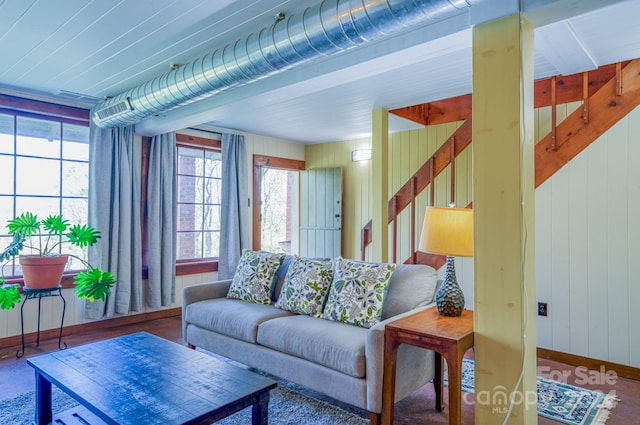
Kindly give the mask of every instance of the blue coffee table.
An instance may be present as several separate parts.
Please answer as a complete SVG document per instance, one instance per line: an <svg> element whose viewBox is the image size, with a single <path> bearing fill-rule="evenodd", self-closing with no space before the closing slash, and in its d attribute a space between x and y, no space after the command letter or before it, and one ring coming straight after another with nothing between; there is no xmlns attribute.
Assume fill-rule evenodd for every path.
<svg viewBox="0 0 640 425"><path fill-rule="evenodd" d="M48 424L57 418L66 418L64 423L137 425L142 424L209 424L252 405L252 425L268 425L269 391L277 386L276 382L246 369L229 364L202 353L144 332L136 333L30 358L26 361L36 370L36 402L35 423L39 425ZM51 404L52 383L79 402L81 406L54 416Z"/></svg>

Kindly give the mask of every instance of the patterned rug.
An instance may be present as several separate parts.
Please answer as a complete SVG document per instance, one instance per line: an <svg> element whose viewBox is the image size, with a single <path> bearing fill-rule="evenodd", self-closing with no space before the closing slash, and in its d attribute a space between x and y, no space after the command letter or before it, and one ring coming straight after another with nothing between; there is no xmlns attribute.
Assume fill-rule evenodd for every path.
<svg viewBox="0 0 640 425"><path fill-rule="evenodd" d="M280 381L279 386L270 392L269 413L269 425L368 425L369 421L360 415L355 408L351 411L350 406L341 407L295 392L295 383L290 386L288 382ZM34 419L35 396L33 390L11 398L0 400L0 425L33 425ZM54 412L62 412L78 405L78 403L60 390L54 385L52 389L52 406ZM217 422L216 425L245 425L251 423L251 408L247 408L239 412ZM53 420L56 425L64 422Z"/></svg>
<svg viewBox="0 0 640 425"><path fill-rule="evenodd" d="M605 394L599 391L595 391L548 379L537 377L537 389L538 415L547 418L569 425L604 425L611 410L616 406L618 399L614 394ZM474 394L474 361L469 359L463 359L462 384L463 391ZM445 386L447 381L445 375Z"/></svg>

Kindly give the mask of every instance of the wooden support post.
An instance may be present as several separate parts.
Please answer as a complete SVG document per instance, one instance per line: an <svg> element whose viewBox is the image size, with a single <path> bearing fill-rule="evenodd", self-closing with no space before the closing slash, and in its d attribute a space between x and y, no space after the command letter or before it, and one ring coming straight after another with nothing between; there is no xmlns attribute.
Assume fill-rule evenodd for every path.
<svg viewBox="0 0 640 425"><path fill-rule="evenodd" d="M583 72L583 95L582 112L582 120L584 124L588 124L589 120L589 89L588 72Z"/></svg>
<svg viewBox="0 0 640 425"><path fill-rule="evenodd" d="M430 199L429 204L430 206L434 206L435 202L435 194L434 173L434 161L433 156L429 161L429 169Z"/></svg>
<svg viewBox="0 0 640 425"><path fill-rule="evenodd" d="M618 96L622 95L622 88L623 90L622 83L622 73L621 62L617 62L616 65L616 95Z"/></svg>
<svg viewBox="0 0 640 425"><path fill-rule="evenodd" d="M368 239L368 230L367 228L363 228L361 234L361 260L364 261L366 260L366 242Z"/></svg>
<svg viewBox="0 0 640 425"><path fill-rule="evenodd" d="M373 157L371 163L371 172L372 178L371 182L372 216L372 234L375 238L372 243L370 254L372 261L381 262L387 262L389 255L389 247L388 243L389 235L388 227L389 219L388 215L389 211L389 143L388 120L388 110L379 108L372 111L372 141Z"/></svg>
<svg viewBox="0 0 640 425"><path fill-rule="evenodd" d="M416 256L416 216L417 218L416 209L417 185L417 178L415 175L411 180L411 190L412 194L411 207L411 221L410 225L411 237L411 263L416 264L417 257Z"/></svg>
<svg viewBox="0 0 640 425"><path fill-rule="evenodd" d="M392 242L393 247L392 250L392 254L393 262L396 263L397 261L397 255L398 223L398 212L397 203L398 205L397 195L392 198L393 202L393 222L392 231L393 235Z"/></svg>
<svg viewBox="0 0 640 425"><path fill-rule="evenodd" d="M537 424L536 383L535 246L533 237L535 233L534 212L534 119L533 26L522 15L514 14L503 18L473 26L473 145L474 293L475 394L483 394L483 401L476 397L474 421L477 425L493 424L520 425Z"/></svg>
<svg viewBox="0 0 640 425"><path fill-rule="evenodd" d="M557 103L556 96L556 76L551 77L551 140L551 151L557 151L556 138L557 117L556 110Z"/></svg>
<svg viewBox="0 0 640 425"><path fill-rule="evenodd" d="M451 136L450 155L450 170L451 174L450 179L450 206L455 206L455 173L456 175L455 166L455 136Z"/></svg>

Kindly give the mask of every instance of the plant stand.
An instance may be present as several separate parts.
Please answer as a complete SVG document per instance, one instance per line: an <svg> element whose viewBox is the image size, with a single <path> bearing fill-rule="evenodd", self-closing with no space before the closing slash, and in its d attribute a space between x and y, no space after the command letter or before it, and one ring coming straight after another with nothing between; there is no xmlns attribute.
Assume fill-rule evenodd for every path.
<svg viewBox="0 0 640 425"><path fill-rule="evenodd" d="M66 342L62 347L62 333L66 306L66 302L62 294L62 285L58 285L57 287L44 289L31 289L23 286L24 296L20 311L21 325L21 338L22 344L21 349L17 349L16 356L17 358L21 358L24 354L25 350L24 329L24 322L23 311L26 301L30 299L38 299L37 337L36 342L36 347L39 347L40 337L40 328L41 302L42 298L49 297L60 297L62 300L63 306L61 318L58 342L58 348L61 350L68 348Z"/></svg>

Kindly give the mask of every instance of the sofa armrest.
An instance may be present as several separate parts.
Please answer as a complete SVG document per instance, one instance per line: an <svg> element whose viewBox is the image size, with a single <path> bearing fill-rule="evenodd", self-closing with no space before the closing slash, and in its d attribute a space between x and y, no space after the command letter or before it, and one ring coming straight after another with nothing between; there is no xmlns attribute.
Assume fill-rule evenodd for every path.
<svg viewBox="0 0 640 425"><path fill-rule="evenodd" d="M385 325L399 319L433 307L435 303L431 304L413 309L404 313L391 317L377 324L369 329L365 345L367 386L367 409L372 412L382 412L382 398L384 363L384 337ZM400 400L431 380L435 375L433 351L403 344L398 347L396 367L396 400Z"/></svg>
<svg viewBox="0 0 640 425"><path fill-rule="evenodd" d="M188 324L185 318L187 307L191 304L209 299L224 298L227 294L232 281L232 279L224 280L192 285L183 288L182 295L182 331L183 339L186 339L186 329Z"/></svg>
<svg viewBox="0 0 640 425"><path fill-rule="evenodd" d="M222 298L226 296L232 281L233 280L229 279L227 280L223 280L187 286L183 288L182 297L183 295L182 302L183 309L190 304L208 299Z"/></svg>

